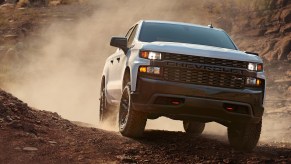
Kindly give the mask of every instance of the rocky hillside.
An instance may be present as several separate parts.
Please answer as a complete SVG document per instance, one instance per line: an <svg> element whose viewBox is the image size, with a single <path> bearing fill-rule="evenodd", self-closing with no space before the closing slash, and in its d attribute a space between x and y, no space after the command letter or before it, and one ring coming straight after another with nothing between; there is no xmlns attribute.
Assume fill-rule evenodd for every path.
<svg viewBox="0 0 291 164"><path fill-rule="evenodd" d="M206 16L210 17L214 24L215 25L224 29L229 33L230 33L235 42L241 50L258 53L265 61L265 70L267 74L267 79L268 89L267 93L268 98L273 99L274 97L278 99L290 99L291 91L291 77L290 73L291 67L291 0L257 0L253 1L233 0L223 0L223 3L217 3L213 0L208 0L203 4L203 8L206 9Z"/></svg>

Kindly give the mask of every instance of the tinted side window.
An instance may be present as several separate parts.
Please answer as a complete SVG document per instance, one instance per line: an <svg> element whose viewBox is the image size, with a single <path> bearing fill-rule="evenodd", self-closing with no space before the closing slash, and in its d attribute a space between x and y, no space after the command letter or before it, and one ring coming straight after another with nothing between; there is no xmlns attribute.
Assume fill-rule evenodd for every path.
<svg viewBox="0 0 291 164"><path fill-rule="evenodd" d="M136 34L137 30L137 24L134 28L134 29L131 34L128 40L128 45L131 46Z"/></svg>

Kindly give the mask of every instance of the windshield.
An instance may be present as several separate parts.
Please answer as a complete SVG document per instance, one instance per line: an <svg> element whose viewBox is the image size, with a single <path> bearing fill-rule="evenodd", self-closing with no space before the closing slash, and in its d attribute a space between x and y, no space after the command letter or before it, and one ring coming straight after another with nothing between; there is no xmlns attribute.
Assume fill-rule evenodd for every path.
<svg viewBox="0 0 291 164"><path fill-rule="evenodd" d="M194 44L204 45L225 48L229 49L233 49L237 50L233 43L229 37L224 31L216 30L211 28L207 28L195 26L178 24L165 23L145 22L144 22L140 33L139 40L145 42L154 42L158 41L165 42L174 42Z"/></svg>

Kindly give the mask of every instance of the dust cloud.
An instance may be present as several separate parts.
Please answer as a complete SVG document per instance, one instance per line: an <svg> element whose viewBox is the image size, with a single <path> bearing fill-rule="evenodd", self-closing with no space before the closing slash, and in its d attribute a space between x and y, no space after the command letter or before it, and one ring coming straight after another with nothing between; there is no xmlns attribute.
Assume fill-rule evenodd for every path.
<svg viewBox="0 0 291 164"><path fill-rule="evenodd" d="M131 25L142 19L151 19L175 21L181 21L206 25L212 20L208 20L201 11L201 6L202 2L191 2L191 5L187 5L189 0L185 0L183 4L178 0L151 0L143 1L129 0L125 1L117 0L104 0L102 1L90 1L95 8L92 14L72 21L61 20L54 22L49 26L42 29L38 32L38 37L30 39L31 45L23 54L29 57L29 61L25 66L20 73L20 77L6 85L5 89L9 91L30 105L38 109L46 110L56 112L66 119L88 123L97 126L98 120L100 80L105 59L116 50L109 46L110 36L124 36ZM174 121L164 118L153 121L149 120L146 129L159 129L177 131L183 131L183 126L181 121ZM226 136L226 128L215 124L211 124L206 126L206 134L218 134L222 136ZM107 126L106 130L113 130L112 127ZM262 136L267 136L270 134L266 132Z"/></svg>
<svg viewBox="0 0 291 164"><path fill-rule="evenodd" d="M95 125L98 123L99 95L100 80L105 60L115 49L109 46L110 36L124 36L129 28L136 22L142 19L177 20L181 20L182 16L181 6L178 0L169 2L165 0L155 1L156 0L142 1L130 0L126 1L114 0L108 0L104 1L89 1L95 8L91 15L75 20L59 20L54 22L48 26L37 32L36 37L29 39L30 45L22 55L29 57L29 59L16 78L5 85L5 89L11 92L30 105L38 109L46 110L56 112L65 118L76 121L81 121Z"/></svg>

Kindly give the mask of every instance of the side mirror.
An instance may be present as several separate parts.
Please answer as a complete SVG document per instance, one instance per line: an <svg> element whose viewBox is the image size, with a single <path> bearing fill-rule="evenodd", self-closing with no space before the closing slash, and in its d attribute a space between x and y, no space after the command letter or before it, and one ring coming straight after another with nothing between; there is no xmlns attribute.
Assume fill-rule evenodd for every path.
<svg viewBox="0 0 291 164"><path fill-rule="evenodd" d="M127 53L128 49L127 45L128 43L127 38L125 37L112 37L111 40L110 44L111 46L119 48L123 50L125 54Z"/></svg>

